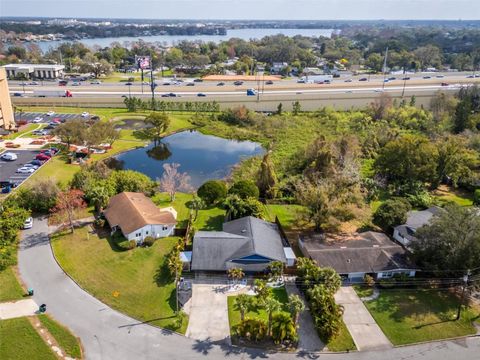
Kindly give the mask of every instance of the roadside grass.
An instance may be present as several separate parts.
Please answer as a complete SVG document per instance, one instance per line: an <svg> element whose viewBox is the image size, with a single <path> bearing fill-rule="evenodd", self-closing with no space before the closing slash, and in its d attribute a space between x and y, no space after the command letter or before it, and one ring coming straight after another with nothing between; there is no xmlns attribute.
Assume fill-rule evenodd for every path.
<svg viewBox="0 0 480 360"><path fill-rule="evenodd" d="M34 360L56 360L57 358L33 327L27 318L23 317L21 318L17 318L5 320L0 320L0 356L2 359L15 360L36 359Z"/></svg>
<svg viewBox="0 0 480 360"><path fill-rule="evenodd" d="M81 348L79 341L68 329L54 320L51 316L44 314L37 316L42 324L55 339L68 356L72 358L80 359L82 355Z"/></svg>
<svg viewBox="0 0 480 360"><path fill-rule="evenodd" d="M53 251L57 260L63 269L67 273L87 291L101 301L123 313L144 322L179 332L185 333L188 320L185 314L175 315L175 287L166 263L166 256L178 241L178 237L163 238L156 241L152 247L148 248L140 247L126 251L122 249L107 234L99 236L91 232L89 227L77 228L74 233L65 232L54 234L51 242Z"/></svg>
<svg viewBox="0 0 480 360"><path fill-rule="evenodd" d="M20 285L15 275L13 267L8 267L0 272L0 302L3 302L22 299L25 292Z"/></svg>
<svg viewBox="0 0 480 360"><path fill-rule="evenodd" d="M480 312L475 309L469 308L462 311L460 320L455 321L459 300L455 295L447 291L431 290L393 289L389 290L382 290L379 297L375 300L364 303L379 326L394 345L400 345L458 337L475 334L477 330L472 323L480 318Z"/></svg>
<svg viewBox="0 0 480 360"><path fill-rule="evenodd" d="M236 325L240 324L241 320L240 312L237 308L235 304L235 299L239 296L227 296L228 309L228 313L230 329L230 333L233 334L234 332L233 330ZM272 289L272 296L282 304L281 312L290 313L288 309L288 295L285 288L281 286L281 288ZM261 307L259 306L245 313L245 318L256 319L261 319L268 323L268 313Z"/></svg>
<svg viewBox="0 0 480 360"><path fill-rule="evenodd" d="M32 132L44 126L42 124L38 124L30 123L32 124L27 124L22 130L15 133L12 133L4 137L3 139L8 140L13 140L30 132Z"/></svg>
<svg viewBox="0 0 480 360"><path fill-rule="evenodd" d="M338 334L335 338L330 339L330 341L326 342L324 341L329 351L337 352L344 351L352 351L357 349L352 337L345 324L342 319L340 330Z"/></svg>

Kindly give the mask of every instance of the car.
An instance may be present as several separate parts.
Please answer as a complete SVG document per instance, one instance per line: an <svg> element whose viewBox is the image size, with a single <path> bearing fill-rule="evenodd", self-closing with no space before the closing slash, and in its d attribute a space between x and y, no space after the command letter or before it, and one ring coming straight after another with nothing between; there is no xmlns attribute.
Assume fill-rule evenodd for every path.
<svg viewBox="0 0 480 360"><path fill-rule="evenodd" d="M469 75L465 78L475 78L475 75Z"/></svg>
<svg viewBox="0 0 480 360"><path fill-rule="evenodd" d="M6 152L0 156L1 159L7 161L14 161L18 159L18 158L17 154L10 152Z"/></svg>
<svg viewBox="0 0 480 360"><path fill-rule="evenodd" d="M264 83L267 85L273 85L273 81L272 80L268 80Z"/></svg>
<svg viewBox="0 0 480 360"><path fill-rule="evenodd" d="M49 122L47 126L51 126L55 128L56 127L60 124L59 123L51 121L52 122Z"/></svg>
<svg viewBox="0 0 480 360"><path fill-rule="evenodd" d="M32 121L34 123L39 123L44 120L43 119L41 116L40 116L35 117Z"/></svg>
<svg viewBox="0 0 480 360"><path fill-rule="evenodd" d="M161 97L167 98L165 97L170 97L170 95L168 94L162 94Z"/></svg>
<svg viewBox="0 0 480 360"><path fill-rule="evenodd" d="M206 94L202 93L198 93L197 96L198 97L206 97Z"/></svg>
<svg viewBox="0 0 480 360"><path fill-rule="evenodd" d="M48 150L44 151L42 151L41 154L51 157L53 157L55 154L52 152Z"/></svg>
<svg viewBox="0 0 480 360"><path fill-rule="evenodd" d="M53 111L49 111L45 114L48 116L52 116L55 115L55 112Z"/></svg>
<svg viewBox="0 0 480 360"><path fill-rule="evenodd" d="M143 80L142 85L150 85L150 82L144 81Z"/></svg>
<svg viewBox="0 0 480 360"><path fill-rule="evenodd" d="M45 126L44 130L38 130L33 131L33 133L31 134L38 136L43 136L48 135L48 131L47 131L49 129L53 129L53 127L47 126L46 128ZM45 129L47 129L46 131Z"/></svg>
<svg viewBox="0 0 480 360"><path fill-rule="evenodd" d="M23 94L18 92L16 92L12 95L15 97L23 97Z"/></svg>
<svg viewBox="0 0 480 360"><path fill-rule="evenodd" d="M405 77L401 79L404 81L410 80L410 77Z"/></svg>
<svg viewBox="0 0 480 360"><path fill-rule="evenodd" d="M134 84L131 82L126 82L125 85L130 86Z"/></svg>
<svg viewBox="0 0 480 360"><path fill-rule="evenodd" d="M235 81L233 84L236 86L238 86L243 85L243 81Z"/></svg>
<svg viewBox="0 0 480 360"><path fill-rule="evenodd" d="M58 117L56 117L52 119L51 122L57 123L58 124L62 123L62 118Z"/></svg>
<svg viewBox="0 0 480 360"><path fill-rule="evenodd" d="M169 97L180 97L180 96L174 93L169 93L169 95L168 93Z"/></svg>
<svg viewBox="0 0 480 360"><path fill-rule="evenodd" d="M55 126L53 126L49 124L50 125L48 125L43 129L47 130L51 130L55 128Z"/></svg>
<svg viewBox="0 0 480 360"><path fill-rule="evenodd" d="M23 229L29 229L33 227L33 219L32 217L28 217L25 221L24 224Z"/></svg>
<svg viewBox="0 0 480 360"><path fill-rule="evenodd" d="M91 115L87 112L82 112L81 117L86 118L90 116Z"/></svg>
<svg viewBox="0 0 480 360"><path fill-rule="evenodd" d="M444 78L444 75L436 75L436 78Z"/></svg>
<svg viewBox="0 0 480 360"><path fill-rule="evenodd" d="M60 86L66 86L68 83L68 81L66 80L60 80L58 84Z"/></svg>
<svg viewBox="0 0 480 360"><path fill-rule="evenodd" d="M384 91L381 89L374 89L374 92L380 93Z"/></svg>
<svg viewBox="0 0 480 360"><path fill-rule="evenodd" d="M39 83L35 81L30 82L28 85L33 85L31 86L39 85Z"/></svg>
<svg viewBox="0 0 480 360"><path fill-rule="evenodd" d="M28 164L24 164L23 168L32 168L36 170L39 168L39 165L35 165L30 163L26 163Z"/></svg>
<svg viewBox="0 0 480 360"><path fill-rule="evenodd" d="M360 78L359 81L363 82L368 81L368 78Z"/></svg>
<svg viewBox="0 0 480 360"><path fill-rule="evenodd" d="M90 84L95 85L100 85L102 82L98 80L93 80L95 81L91 81Z"/></svg>
<svg viewBox="0 0 480 360"><path fill-rule="evenodd" d="M449 84L445 82L443 82L442 81L441 86L449 86Z"/></svg>
<svg viewBox="0 0 480 360"><path fill-rule="evenodd" d="M217 86L223 86L226 84L224 82L221 82L217 83Z"/></svg>
<svg viewBox="0 0 480 360"><path fill-rule="evenodd" d="M29 85L28 84L27 82L23 82L21 83L20 84L20 85L25 86Z"/></svg>
<svg viewBox="0 0 480 360"><path fill-rule="evenodd" d="M390 77L387 79L391 81L396 80L396 77Z"/></svg>
<svg viewBox="0 0 480 360"><path fill-rule="evenodd" d="M203 82L203 80L199 78L192 80L195 82Z"/></svg>
<svg viewBox="0 0 480 360"><path fill-rule="evenodd" d="M191 86L189 87L194 86L195 86L195 83L191 82L192 83L187 83L186 86Z"/></svg>
<svg viewBox="0 0 480 360"><path fill-rule="evenodd" d="M46 161L50 159L51 157L45 154L41 153L40 153L35 156L35 160Z"/></svg>
<svg viewBox="0 0 480 360"><path fill-rule="evenodd" d="M30 174L36 171L35 170L35 169L28 167L22 167L18 169L17 168L16 173L25 174Z"/></svg>
<svg viewBox="0 0 480 360"><path fill-rule="evenodd" d="M305 83L305 80L303 79L299 79L298 78L297 83L301 83L301 84Z"/></svg>
<svg viewBox="0 0 480 360"><path fill-rule="evenodd" d="M346 91L344 92L346 93L352 93L352 91L350 90Z"/></svg>
<svg viewBox="0 0 480 360"><path fill-rule="evenodd" d="M74 82L73 81L72 86L79 86L82 84L78 82Z"/></svg>
<svg viewBox="0 0 480 360"><path fill-rule="evenodd" d="M423 79L431 79L431 76L423 76Z"/></svg>
<svg viewBox="0 0 480 360"><path fill-rule="evenodd" d="M168 86L172 84L169 82L163 82L164 87L165 86Z"/></svg>
<svg viewBox="0 0 480 360"><path fill-rule="evenodd" d="M29 164L35 165L41 167L39 166L43 165L44 161L42 161L34 159L35 160L30 161Z"/></svg>
<svg viewBox="0 0 480 360"><path fill-rule="evenodd" d="M98 121L100 120L100 117L97 115L93 115L95 116L91 116L91 120Z"/></svg>
<svg viewBox="0 0 480 360"><path fill-rule="evenodd" d="M343 82L350 83L354 80L350 79L347 79Z"/></svg>

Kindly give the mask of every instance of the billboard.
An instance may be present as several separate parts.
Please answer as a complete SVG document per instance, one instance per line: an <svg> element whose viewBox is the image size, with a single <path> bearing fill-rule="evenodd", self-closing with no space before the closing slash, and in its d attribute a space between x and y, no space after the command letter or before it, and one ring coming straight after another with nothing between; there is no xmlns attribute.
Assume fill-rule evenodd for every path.
<svg viewBox="0 0 480 360"><path fill-rule="evenodd" d="M150 56L135 56L135 62L138 68L143 70L152 68L151 67L151 61Z"/></svg>

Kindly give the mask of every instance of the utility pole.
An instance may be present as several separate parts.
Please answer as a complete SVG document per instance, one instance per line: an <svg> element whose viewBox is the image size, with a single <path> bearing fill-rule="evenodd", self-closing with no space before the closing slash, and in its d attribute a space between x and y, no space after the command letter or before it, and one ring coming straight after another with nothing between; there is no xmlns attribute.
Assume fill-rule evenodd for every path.
<svg viewBox="0 0 480 360"><path fill-rule="evenodd" d="M403 69L404 82L402 92L402 100L403 98L405 93L406 83L407 79L406 81L406 74L405 65Z"/></svg>
<svg viewBox="0 0 480 360"><path fill-rule="evenodd" d="M387 66L388 49L388 46L386 49L384 61L383 67L383 71L384 75L383 80L382 91L385 87L386 74Z"/></svg>
<svg viewBox="0 0 480 360"><path fill-rule="evenodd" d="M151 69L150 76L150 83L152 95L152 110L155 110L155 85L153 75L153 56L151 51L150 56L150 71Z"/></svg>
<svg viewBox="0 0 480 360"><path fill-rule="evenodd" d="M457 312L456 320L458 320L460 319L462 304L463 306L465 294L466 288L468 284L470 274L470 270L467 270L467 272L463 277L463 286L460 303L459 304Z"/></svg>

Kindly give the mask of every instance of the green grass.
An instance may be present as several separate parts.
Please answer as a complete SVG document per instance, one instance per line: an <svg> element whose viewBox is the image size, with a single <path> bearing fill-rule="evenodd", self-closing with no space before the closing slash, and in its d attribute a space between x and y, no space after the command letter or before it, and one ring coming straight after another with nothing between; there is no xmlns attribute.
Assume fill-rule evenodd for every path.
<svg viewBox="0 0 480 360"><path fill-rule="evenodd" d="M325 343L328 349L329 350L335 352L356 350L356 346L344 322L342 320L339 333L336 337Z"/></svg>
<svg viewBox="0 0 480 360"><path fill-rule="evenodd" d="M456 203L458 205L466 207L473 206L473 193L464 190L451 188L445 186L441 186L433 193L436 200L442 205L446 204L450 202Z"/></svg>
<svg viewBox="0 0 480 360"><path fill-rule="evenodd" d="M27 318L14 318L16 319L0 320L0 356L2 359L15 360L36 359L34 360L56 360L56 356L54 354L32 326Z"/></svg>
<svg viewBox="0 0 480 360"><path fill-rule="evenodd" d="M175 289L166 264L166 256L177 242L178 238L164 238L157 240L151 248L137 248L124 252L114 241L107 237L99 237L95 234L90 234L87 228L79 228L73 233L56 234L52 238L52 247L56 257L63 269L79 283L81 287L100 300L123 313L150 324L174 330L182 333L186 331L187 321L186 316L177 317L174 312L175 308ZM180 325L179 319L183 320Z"/></svg>
<svg viewBox="0 0 480 360"><path fill-rule="evenodd" d="M152 199L157 206L162 207L166 207L173 206L177 212L178 228L186 227L190 212L189 203L193 197L193 194L177 193L174 201L170 203L170 198L168 194L164 193L157 193ZM218 207L210 207L199 211L197 219L193 225L198 230L221 230L225 215L225 210Z"/></svg>
<svg viewBox="0 0 480 360"><path fill-rule="evenodd" d="M15 133L11 133L10 135L4 137L5 140L12 140L17 138L21 136L34 131L43 127L45 125L32 123L27 125L22 129L22 130Z"/></svg>
<svg viewBox="0 0 480 360"><path fill-rule="evenodd" d="M292 204L282 205L284 204L268 204L266 206L268 215L267 220L274 222L276 217L277 217L285 230L294 230L299 228L302 223L301 216L306 210L304 206Z"/></svg>
<svg viewBox="0 0 480 360"><path fill-rule="evenodd" d="M231 335L233 332L233 328L241 322L240 311L236 308L235 304L235 300L238 296L227 296L228 308L228 313L230 329ZM288 310L288 295L284 287L280 288L272 289L272 296L277 300L283 304L281 311L290 314ZM261 319L267 322L268 320L268 314L265 310L258 306L257 308L250 311L245 314L245 318L256 318Z"/></svg>
<svg viewBox="0 0 480 360"><path fill-rule="evenodd" d="M0 302L22 299L25 293L19 283L15 275L12 267L9 267L4 270L0 272Z"/></svg>
<svg viewBox="0 0 480 360"><path fill-rule="evenodd" d="M43 314L38 316L41 323L56 340L61 348L62 348L69 357L77 358L81 358L82 354L80 344L78 339L65 327L57 322L52 318L48 315Z"/></svg>
<svg viewBox="0 0 480 360"><path fill-rule="evenodd" d="M460 320L454 321L459 302L456 296L446 291L430 290L413 290L409 289L399 290L382 290L378 299L365 303L365 304L381 329L394 345L400 345L464 336L477 333L472 321L479 320L479 310L468 309L462 312Z"/></svg>
<svg viewBox="0 0 480 360"><path fill-rule="evenodd" d="M355 291L360 298L367 297L371 296L373 293L373 287L363 286L365 285L360 285L355 284L353 287Z"/></svg>

